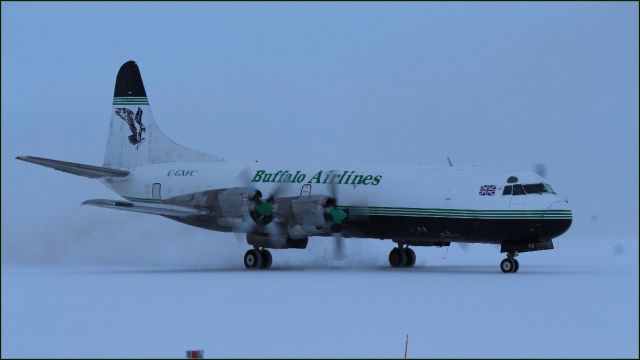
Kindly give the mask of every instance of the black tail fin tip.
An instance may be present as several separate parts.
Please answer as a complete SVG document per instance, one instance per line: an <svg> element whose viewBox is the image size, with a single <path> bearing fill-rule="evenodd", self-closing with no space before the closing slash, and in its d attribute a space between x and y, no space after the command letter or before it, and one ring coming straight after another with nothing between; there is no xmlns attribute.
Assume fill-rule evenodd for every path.
<svg viewBox="0 0 640 360"><path fill-rule="evenodd" d="M128 61L122 65L117 75L114 94L114 97L146 97L146 94L138 66L134 61Z"/></svg>

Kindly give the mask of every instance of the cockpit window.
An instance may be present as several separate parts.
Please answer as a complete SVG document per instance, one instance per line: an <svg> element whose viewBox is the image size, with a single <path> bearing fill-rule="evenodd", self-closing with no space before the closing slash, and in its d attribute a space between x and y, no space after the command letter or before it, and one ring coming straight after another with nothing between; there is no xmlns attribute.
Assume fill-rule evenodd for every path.
<svg viewBox="0 0 640 360"><path fill-rule="evenodd" d="M527 184L523 185L524 189L527 194L541 194L547 192L547 190L543 183L539 183L537 184Z"/></svg>
<svg viewBox="0 0 640 360"><path fill-rule="evenodd" d="M544 185L549 193L556 194L552 187L548 184L545 183Z"/></svg>
<svg viewBox="0 0 640 360"><path fill-rule="evenodd" d="M555 194L555 193L549 184L544 183L539 183L535 184L517 184L504 186L503 195L524 195L535 194L550 193Z"/></svg>
<svg viewBox="0 0 640 360"><path fill-rule="evenodd" d="M522 185L520 184L516 184L514 185L513 186L513 195L524 195L526 194Z"/></svg>

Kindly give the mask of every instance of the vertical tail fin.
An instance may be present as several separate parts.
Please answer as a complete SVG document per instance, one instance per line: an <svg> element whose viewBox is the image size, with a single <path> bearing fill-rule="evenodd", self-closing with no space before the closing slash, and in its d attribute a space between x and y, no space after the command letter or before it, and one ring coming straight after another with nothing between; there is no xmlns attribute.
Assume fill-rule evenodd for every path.
<svg viewBox="0 0 640 360"><path fill-rule="evenodd" d="M129 61L122 65L117 75L115 87L111 120L105 155L104 165L109 167L122 168L133 167L148 164L181 161L221 161L221 158L190 149L176 143L167 137L159 128L153 118L138 66L134 61Z"/></svg>

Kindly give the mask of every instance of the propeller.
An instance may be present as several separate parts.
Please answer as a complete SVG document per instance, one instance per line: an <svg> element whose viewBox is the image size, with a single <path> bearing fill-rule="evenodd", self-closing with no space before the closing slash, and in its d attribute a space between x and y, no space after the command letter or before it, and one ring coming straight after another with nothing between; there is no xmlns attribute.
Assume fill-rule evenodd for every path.
<svg viewBox="0 0 640 360"><path fill-rule="evenodd" d="M343 260L347 257L345 253L344 238L342 235L345 225L361 222L364 222L368 220L367 207L365 203L361 206L353 207L346 210L339 206L338 205L339 192L338 189L338 184L332 182L328 184L329 195L332 200L331 204L328 208L327 215L328 215L327 219L331 222L331 229L334 237L333 244L334 260ZM337 171L330 171L329 179L334 179L333 175Z"/></svg>
<svg viewBox="0 0 640 360"><path fill-rule="evenodd" d="M256 223L261 226L269 224L273 219L275 213L274 210L274 199L284 193L287 187L288 187L288 183L278 183L271 191L266 199L259 198L259 197L252 201L250 207L250 212L251 216Z"/></svg>
<svg viewBox="0 0 640 360"><path fill-rule="evenodd" d="M328 185L329 195L333 201L327 211L328 219L331 223L331 230L333 234L333 252L334 260L343 260L347 258L344 251L344 239L341 234L343 228L343 224L348 217L348 214L342 209L337 206L338 198L338 186L333 181ZM335 171L329 171L329 178L333 180Z"/></svg>
<svg viewBox="0 0 640 360"><path fill-rule="evenodd" d="M283 182L279 182L271 191L267 197L263 199L262 193L258 190L253 198L249 199L250 203L249 208L250 215L253 221L243 221L232 226L233 233L240 242L242 239L242 233L256 232L259 227L263 227L266 232L279 238L282 234L282 226L279 221L273 221L278 218L278 214L274 210L274 200L289 188L289 183ZM253 188L251 181L251 174L248 165L238 175L238 179L244 188Z"/></svg>

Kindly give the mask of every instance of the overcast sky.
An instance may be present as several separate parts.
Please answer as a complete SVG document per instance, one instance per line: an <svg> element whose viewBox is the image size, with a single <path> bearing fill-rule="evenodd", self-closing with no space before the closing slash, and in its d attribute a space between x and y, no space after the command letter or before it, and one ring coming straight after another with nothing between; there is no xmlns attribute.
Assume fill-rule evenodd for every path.
<svg viewBox="0 0 640 360"><path fill-rule="evenodd" d="M638 3L599 3L178 3L4 3L2 7L2 247L48 233L48 228L64 228L90 221L98 228L103 218L162 227L170 220L137 214L125 215L78 206L84 199L117 197L97 182L14 160L16 155L31 155L97 165L102 165L115 78L119 65L132 58L139 64L155 118L162 130L179 143L230 159L282 161L284 165L323 159L344 163L446 165L447 155L456 164L528 169L535 163L549 164L549 181L573 206L575 222L567 236L638 236Z"/></svg>

